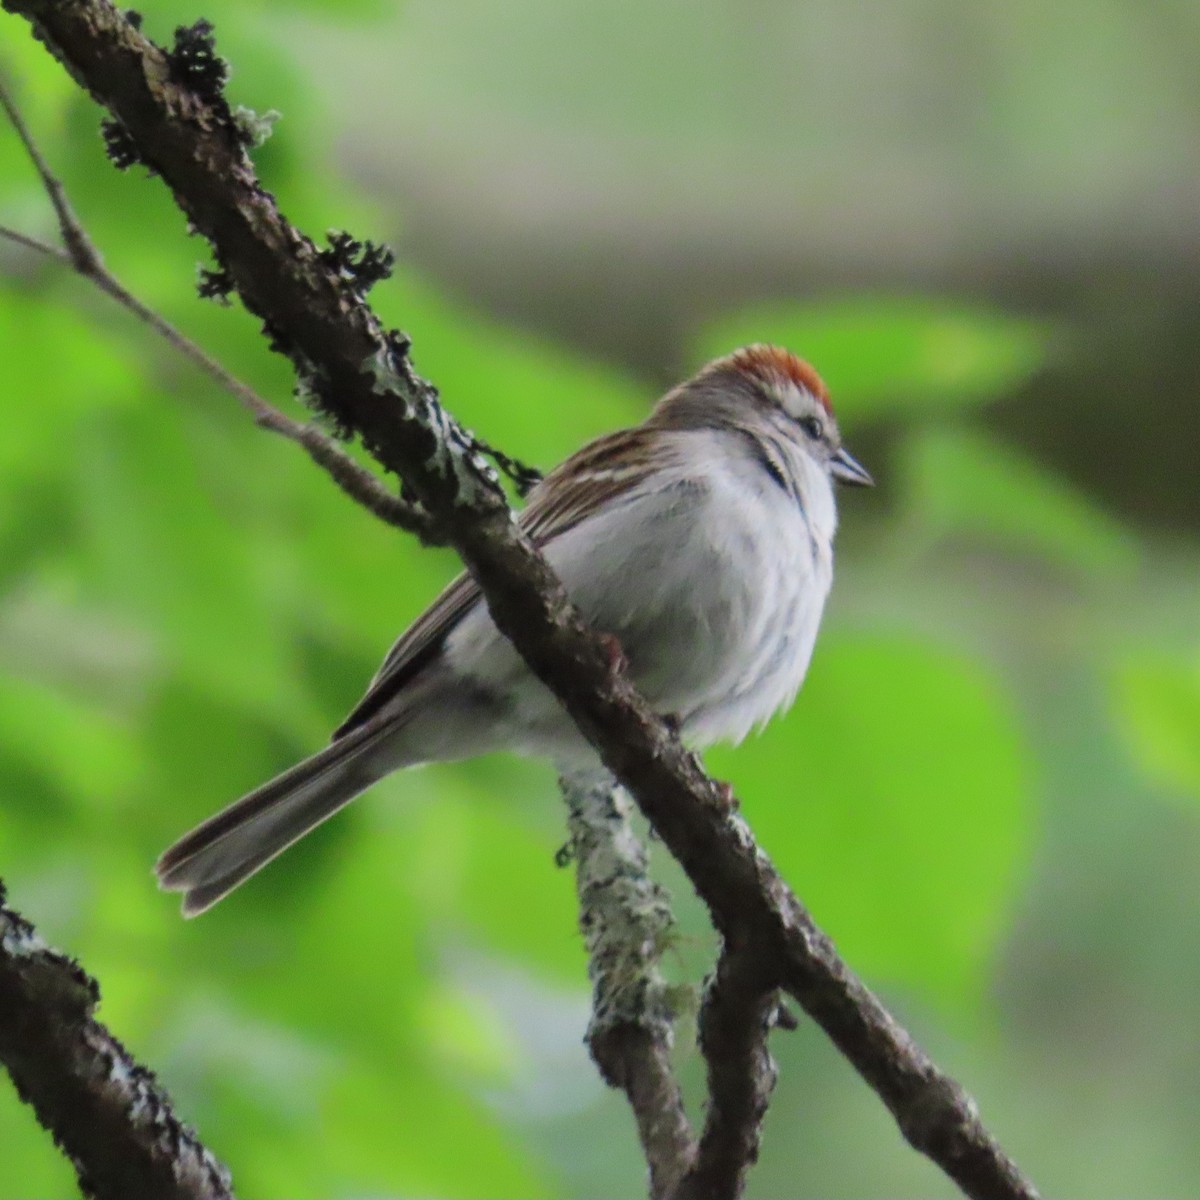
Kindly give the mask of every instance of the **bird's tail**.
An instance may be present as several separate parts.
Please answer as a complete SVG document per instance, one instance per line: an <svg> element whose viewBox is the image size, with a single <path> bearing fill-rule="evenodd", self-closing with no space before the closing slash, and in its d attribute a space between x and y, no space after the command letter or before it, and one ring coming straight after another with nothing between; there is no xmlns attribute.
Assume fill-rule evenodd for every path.
<svg viewBox="0 0 1200 1200"><path fill-rule="evenodd" d="M206 910L306 834L340 809L376 780L382 772L372 769L367 754L382 730L370 723L353 731L253 791L196 827L164 852L154 869L163 890L184 892L182 913L189 918Z"/></svg>

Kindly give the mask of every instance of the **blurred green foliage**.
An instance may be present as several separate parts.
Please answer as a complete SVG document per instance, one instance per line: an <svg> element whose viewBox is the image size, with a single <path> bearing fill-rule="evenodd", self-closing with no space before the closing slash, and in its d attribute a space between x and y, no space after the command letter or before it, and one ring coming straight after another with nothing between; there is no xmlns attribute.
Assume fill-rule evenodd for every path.
<svg viewBox="0 0 1200 1200"><path fill-rule="evenodd" d="M801 881L806 902L828 918L828 928L858 972L911 987L965 1016L979 1007L989 957L1003 931L1017 877L1028 853L1029 783L1024 747L1010 705L984 668L926 640L892 634L841 631L828 636L794 709L765 732L751 754L727 750L710 755L710 764L746 797L776 795L776 803L752 810L756 830L788 879ZM974 811L966 818L962 804L969 795Z"/></svg>
<svg viewBox="0 0 1200 1200"><path fill-rule="evenodd" d="M157 851L201 817L323 742L396 634L457 568L450 554L424 551L348 503L294 448L259 434L237 406L126 316L57 266L0 243L0 373L7 397L0 440L0 868L14 903L103 982L103 1018L158 1073L249 1198L411 1194L471 1197L591 1195L637 1190L642 1170L621 1101L603 1093L582 1052L587 987L569 874L553 865L564 828L546 767L503 759L419 771L388 781L204 919L185 925L149 878ZM1200 796L1200 687L1195 666L1122 638L1116 598L1148 568L1130 533L1076 489L987 431L979 414L1068 347L1047 324L941 297L876 295L747 307L694 332L689 364L748 340L781 340L813 359L828 379L851 438L893 436L878 493L846 496L839 583L810 677L792 713L741 747L712 752L710 766L733 781L765 846L861 972L938 1040L936 1048L995 1082L1009 1061L995 983L1043 876L1045 780L1070 777L1035 695L1051 678L1109 698L1090 735L1139 787ZM157 182L109 167L97 138L98 112L11 17L2 50L28 119L113 268L131 287L257 387L285 403L292 382L245 315L194 299L195 267L208 260ZM508 452L547 467L591 435L641 418L653 387L469 310L403 267L374 297L385 317L413 335L417 361L459 416ZM257 158L266 183L309 232L335 226L376 237L384 218L328 169L322 115L255 7L217 0L206 7L235 66L233 100L285 115ZM952 1194L893 1134L863 1086L811 1039L791 1044L757 1189L776 1196L797 1171L789 1144L827 1185L845 1166L813 1131L837 1120L866 1177L890 1194ZM5 1082L0 1085L0 1196L67 1195L71 1173ZM52 215L11 133L0 130L0 222L53 239ZM986 1108L1036 1145L1036 1065L988 1093ZM687 933L671 969L696 981L713 951L702 915L668 863ZM1048 1191L1086 1194L1047 1151ZM778 1133L828 1102L804 1142Z"/></svg>
<svg viewBox="0 0 1200 1200"><path fill-rule="evenodd" d="M1163 659L1144 654L1139 657L1131 657L1116 669L1114 681L1115 699L1134 748L1147 770L1167 788L1186 797L1193 803L1200 801L1200 662Z"/></svg>
<svg viewBox="0 0 1200 1200"><path fill-rule="evenodd" d="M990 401L1019 386L1044 360L1049 332L1041 323L981 307L912 295L834 298L819 304L775 303L754 305L713 323L695 340L698 358L720 354L728 347L758 340L804 348L804 354L817 364L838 399L841 424L848 433L867 421L953 411Z"/></svg>

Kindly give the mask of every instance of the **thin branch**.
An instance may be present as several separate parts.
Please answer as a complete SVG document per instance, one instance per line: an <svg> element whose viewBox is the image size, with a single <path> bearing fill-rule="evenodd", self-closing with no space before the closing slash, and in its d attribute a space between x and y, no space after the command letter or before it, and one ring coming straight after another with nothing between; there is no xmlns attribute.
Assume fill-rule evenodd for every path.
<svg viewBox="0 0 1200 1200"><path fill-rule="evenodd" d="M671 1063L674 1012L671 992L657 965L675 929L667 895L649 876L647 850L631 828L631 802L605 772L559 781L568 810L569 850L575 864L581 926L589 956L589 975L593 984L593 1008L586 1041L605 1082L625 1092L633 1111L650 1176L650 1195L657 1200L671 1195L695 1155L695 1142Z"/></svg>
<svg viewBox="0 0 1200 1200"><path fill-rule="evenodd" d="M687 874L728 944L758 946L779 984L791 991L888 1105L908 1139L938 1163L974 1200L1035 1200L1035 1190L987 1133L962 1089L934 1065L839 957L759 847L731 801L730 790L711 779L615 665L610 640L589 631L546 562L514 522L498 482L473 441L440 405L435 387L415 372L404 336L385 329L360 294L306 236L289 224L258 180L219 86L184 67L203 31L182 31L170 53L149 41L106 0L0 0L4 8L29 18L37 35L119 123L129 144L164 181L194 228L211 242L219 264L249 310L264 320L274 347L287 354L326 412L346 428L356 430L381 466L403 478L478 580L495 623L566 709L611 772L630 792Z"/></svg>
<svg viewBox="0 0 1200 1200"><path fill-rule="evenodd" d="M137 298L105 267L102 257L71 207L63 185L51 170L9 92L4 79L0 75L0 103L32 161L56 213L66 251L0 225L0 237L68 265L162 337L171 346L242 403L260 428L277 434L303 447L343 491L385 522L415 534L427 545L439 544L433 521L423 509L389 492L375 475L364 468L314 425L293 420L256 393L168 321Z"/></svg>
<svg viewBox="0 0 1200 1200"><path fill-rule="evenodd" d="M61 183L50 169L7 89L4 79L0 76L0 103L32 162L55 211L63 240L72 263L81 274L88 275L103 269L99 254L77 220Z"/></svg>
<svg viewBox="0 0 1200 1200"><path fill-rule="evenodd" d="M737 948L724 947L713 976L707 986L700 1017L700 1046L708 1068L708 1101L705 1125L694 1164L682 1181L671 1200L701 1200L740 1195L747 1170L757 1161L763 1122L778 1073L768 1049L768 1033L778 1022L780 1007L767 954L752 946Z"/></svg>
<svg viewBox="0 0 1200 1200"><path fill-rule="evenodd" d="M73 268L74 264L70 256L66 251L48 244L30 236L0 224L0 238L13 242L42 255L52 258L69 267ZM3 84L0 80L0 95L3 91Z"/></svg>
<svg viewBox="0 0 1200 1200"><path fill-rule="evenodd" d="M169 1098L156 1080L93 1015L99 1000L99 987L73 960L47 946L29 923L5 905L4 889L0 883L0 1060L10 1073L20 1097L32 1106L39 1120L75 1165L82 1193L97 1200L233 1200L229 1173L175 1115Z"/></svg>

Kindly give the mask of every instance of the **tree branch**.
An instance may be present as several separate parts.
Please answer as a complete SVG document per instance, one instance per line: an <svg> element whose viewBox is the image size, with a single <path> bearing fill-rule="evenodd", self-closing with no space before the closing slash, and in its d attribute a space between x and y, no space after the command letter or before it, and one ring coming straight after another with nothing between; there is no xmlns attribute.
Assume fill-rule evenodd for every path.
<svg viewBox="0 0 1200 1200"><path fill-rule="evenodd" d="M173 1111L169 1098L156 1081L92 1015L99 1001L99 986L74 961L47 946L27 921L5 906L4 889L0 883L0 1059L9 1072L21 1098L32 1106L39 1120L75 1165L82 1193L97 1200L233 1200L229 1174Z"/></svg>
<svg viewBox="0 0 1200 1200"><path fill-rule="evenodd" d="M707 986L700 1019L700 1046L708 1067L708 1102L705 1126L693 1167L682 1180L672 1200L697 1200L740 1195L746 1173L758 1158L761 1128L778 1073L766 1042L781 1009L768 957L750 945L735 950L726 945L719 958L716 971Z"/></svg>
<svg viewBox="0 0 1200 1200"><path fill-rule="evenodd" d="M633 1110L650 1175L650 1194L656 1200L669 1196L692 1162L696 1147L671 1062L674 1014L670 988L657 967L675 927L666 893L648 876L648 854L630 824L630 800L605 772L594 772L591 777L559 780L568 811L569 851L575 863L581 927L589 957L589 976L593 984L593 1004L586 1042L606 1084L624 1091Z"/></svg>
<svg viewBox="0 0 1200 1200"><path fill-rule="evenodd" d="M170 53L151 43L105 0L2 0L4 8L29 18L37 35L116 120L125 144L165 181L194 228L211 241L220 268L251 312L262 318L273 347L289 356L320 407L344 428L357 430L376 460L405 480L479 582L496 624L559 699L610 770L626 786L690 878L727 944L756 946L777 983L791 991L890 1107L907 1138L978 1200L1034 1200L1035 1190L985 1131L967 1094L935 1066L842 961L775 870L731 804L728 790L712 780L614 666L608 640L588 631L543 558L516 526L476 442L441 409L435 388L414 371L404 336L384 329L344 270L285 220L254 174L243 133L232 118L208 58L193 53L202 30L180 31Z"/></svg>
<svg viewBox="0 0 1200 1200"><path fill-rule="evenodd" d="M280 435L303 447L315 463L322 467L342 490L385 522L415 534L426 545L440 542L428 513L388 491L374 474L365 469L315 426L293 420L266 401L162 317L129 292L104 265L103 258L72 209L62 184L51 170L0 75L0 103L32 161L56 213L65 251L0 225L0 236L72 268L162 337L171 346L242 403L260 428Z"/></svg>

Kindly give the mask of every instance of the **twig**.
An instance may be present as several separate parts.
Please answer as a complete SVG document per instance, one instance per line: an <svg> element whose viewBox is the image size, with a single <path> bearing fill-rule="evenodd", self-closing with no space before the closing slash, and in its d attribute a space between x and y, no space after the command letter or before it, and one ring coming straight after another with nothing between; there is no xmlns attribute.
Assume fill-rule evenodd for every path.
<svg viewBox="0 0 1200 1200"><path fill-rule="evenodd" d="M47 946L27 921L5 906L4 889L0 883L0 1060L10 1073L17 1090L74 1164L83 1194L98 1200L233 1200L229 1173L175 1115L170 1100L156 1080L93 1015L99 1000L99 987L74 961Z"/></svg>
<svg viewBox="0 0 1200 1200"><path fill-rule="evenodd" d="M269 403L160 315L128 291L104 265L102 257L69 204L65 189L48 165L7 88L4 78L0 75L0 104L32 161L56 213L65 251L0 225L0 236L73 268L155 332L180 353L241 402L261 428L284 437L303 447L342 490L385 522L417 535L424 544L440 544L433 521L422 508L390 493L375 475L366 470L314 425L295 421Z"/></svg>
<svg viewBox="0 0 1200 1200"><path fill-rule="evenodd" d="M50 169L8 91L4 80L0 76L0 103L32 162L55 211L60 230L69 258L80 273L86 275L103 271L100 256L77 220L61 183Z"/></svg>
<svg viewBox="0 0 1200 1200"><path fill-rule="evenodd" d="M674 1012L669 988L657 965L674 929L667 895L648 875L648 855L630 823L631 802L604 771L559 782L568 809L569 849L575 864L581 926L589 956L589 975L593 984L593 1009L587 1035L588 1047L606 1083L625 1092L633 1111L650 1176L650 1195L657 1200L671 1195L695 1155L695 1143L671 1063Z"/></svg>
<svg viewBox="0 0 1200 1200"><path fill-rule="evenodd" d="M52 258L69 267L75 267L70 255L64 250L50 245L30 236L0 224L0 238L13 242L48 257ZM3 89L3 83L0 81L0 93Z"/></svg>
<svg viewBox="0 0 1200 1200"><path fill-rule="evenodd" d="M773 867L731 805L729 790L712 780L613 664L611 641L589 631L546 562L514 522L498 483L472 442L439 404L436 389L414 371L405 338L385 330L373 312L307 238L286 221L270 195L260 185L221 96L176 70L183 49L168 54L148 40L105 0L0 0L4 8L29 18L42 41L119 121L130 143L168 186L194 228L211 241L219 262L248 309L265 320L274 347L288 354L303 379L315 381L319 402L334 419L357 432L383 467L403 478L477 578L497 626L563 705L616 778L628 789L693 883L727 944L759 946L778 983L791 991L883 1099L912 1143L937 1162L975 1200L1034 1200L1036 1192L983 1128L964 1092L933 1065L839 957Z"/></svg>

